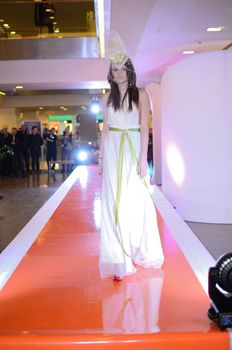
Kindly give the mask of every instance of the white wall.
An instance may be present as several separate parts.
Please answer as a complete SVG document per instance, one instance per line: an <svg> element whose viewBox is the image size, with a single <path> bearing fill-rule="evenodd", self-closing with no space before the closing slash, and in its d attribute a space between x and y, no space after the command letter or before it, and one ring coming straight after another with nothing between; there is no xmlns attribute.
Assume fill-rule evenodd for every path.
<svg viewBox="0 0 232 350"><path fill-rule="evenodd" d="M220 51L195 55L178 62L165 73L162 80L162 165L162 183L164 193L182 216L186 220L200 222L223 223L232 223L232 95L232 51ZM167 159L169 153L169 162Z"/></svg>
<svg viewBox="0 0 232 350"><path fill-rule="evenodd" d="M2 129L3 125L7 125L8 127L8 131L11 132L12 127L17 127L17 123L16 116L15 108L0 108L0 129Z"/></svg>

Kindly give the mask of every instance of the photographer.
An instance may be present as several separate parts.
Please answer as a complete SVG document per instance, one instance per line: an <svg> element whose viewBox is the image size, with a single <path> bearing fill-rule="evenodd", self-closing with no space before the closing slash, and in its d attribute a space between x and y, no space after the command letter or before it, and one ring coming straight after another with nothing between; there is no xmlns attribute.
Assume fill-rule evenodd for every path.
<svg viewBox="0 0 232 350"><path fill-rule="evenodd" d="M53 171L55 168L55 162L57 159L57 137L55 133L55 128L52 128L46 138L46 144L47 148L46 157L48 169L48 171L50 170L49 167L49 161L54 161L51 168Z"/></svg>

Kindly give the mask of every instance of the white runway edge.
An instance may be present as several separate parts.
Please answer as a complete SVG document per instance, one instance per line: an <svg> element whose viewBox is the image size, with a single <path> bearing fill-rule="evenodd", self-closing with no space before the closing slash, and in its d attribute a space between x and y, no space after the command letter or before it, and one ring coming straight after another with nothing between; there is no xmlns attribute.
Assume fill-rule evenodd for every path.
<svg viewBox="0 0 232 350"><path fill-rule="evenodd" d="M196 276L205 292L208 296L208 272L209 268L215 266L216 261L215 260L191 230L178 213L168 201L161 191L157 186L152 186L154 189L151 195L155 205L169 229L172 235L183 253ZM230 339L230 350L232 350L232 329L226 329L229 333ZM209 303L210 306L210 300Z"/></svg>
<svg viewBox="0 0 232 350"><path fill-rule="evenodd" d="M188 226L182 218L169 202L157 186L152 186L154 190L151 194L154 203L156 207L159 211L163 219L184 255L207 295L208 295L208 272L209 268L215 266L215 260Z"/></svg>
<svg viewBox="0 0 232 350"><path fill-rule="evenodd" d="M0 290L2 289L29 249L43 228L46 224L77 179L79 177L80 167L77 167L51 197L38 211L4 250L0 255Z"/></svg>

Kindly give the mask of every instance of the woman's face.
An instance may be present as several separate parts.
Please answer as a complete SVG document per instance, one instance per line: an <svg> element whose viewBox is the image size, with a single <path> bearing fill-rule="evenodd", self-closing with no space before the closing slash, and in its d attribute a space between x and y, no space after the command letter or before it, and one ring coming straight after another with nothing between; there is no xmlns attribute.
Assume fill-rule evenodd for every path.
<svg viewBox="0 0 232 350"><path fill-rule="evenodd" d="M113 80L118 84L123 84L127 82L128 82L127 74L126 70L124 66L120 68L116 66L113 66L112 68L112 72Z"/></svg>

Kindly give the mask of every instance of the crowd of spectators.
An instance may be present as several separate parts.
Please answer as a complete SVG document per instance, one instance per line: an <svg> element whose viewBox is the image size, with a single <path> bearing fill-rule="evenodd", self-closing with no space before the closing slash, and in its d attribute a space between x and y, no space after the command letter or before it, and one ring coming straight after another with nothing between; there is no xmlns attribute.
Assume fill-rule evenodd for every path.
<svg viewBox="0 0 232 350"><path fill-rule="evenodd" d="M6 124L0 131L0 172L1 176L21 177L25 177L30 174L35 173L40 174L40 167L41 147L44 143L44 140L39 132L38 127L34 126L32 128L31 133L29 133L27 126L23 125L19 128L13 127L10 133Z"/></svg>
<svg viewBox="0 0 232 350"><path fill-rule="evenodd" d="M8 128L5 124L0 131L0 176L11 177L26 177L31 174L40 174L42 165L44 170L45 163L40 161L42 160L47 162L47 170L51 171L55 170L57 158L57 144L60 145L58 158L61 165L60 172L71 172L76 165L83 164L82 160L78 159L78 154L84 151L88 154L88 159L83 163L97 163L98 159L98 154L99 148L97 142L79 143L73 142L73 138L69 126L64 131L61 135L57 136L55 128L49 129L45 128L41 135L40 131L37 126L32 126L30 133L26 125L22 125L20 128L13 127L9 133Z"/></svg>

